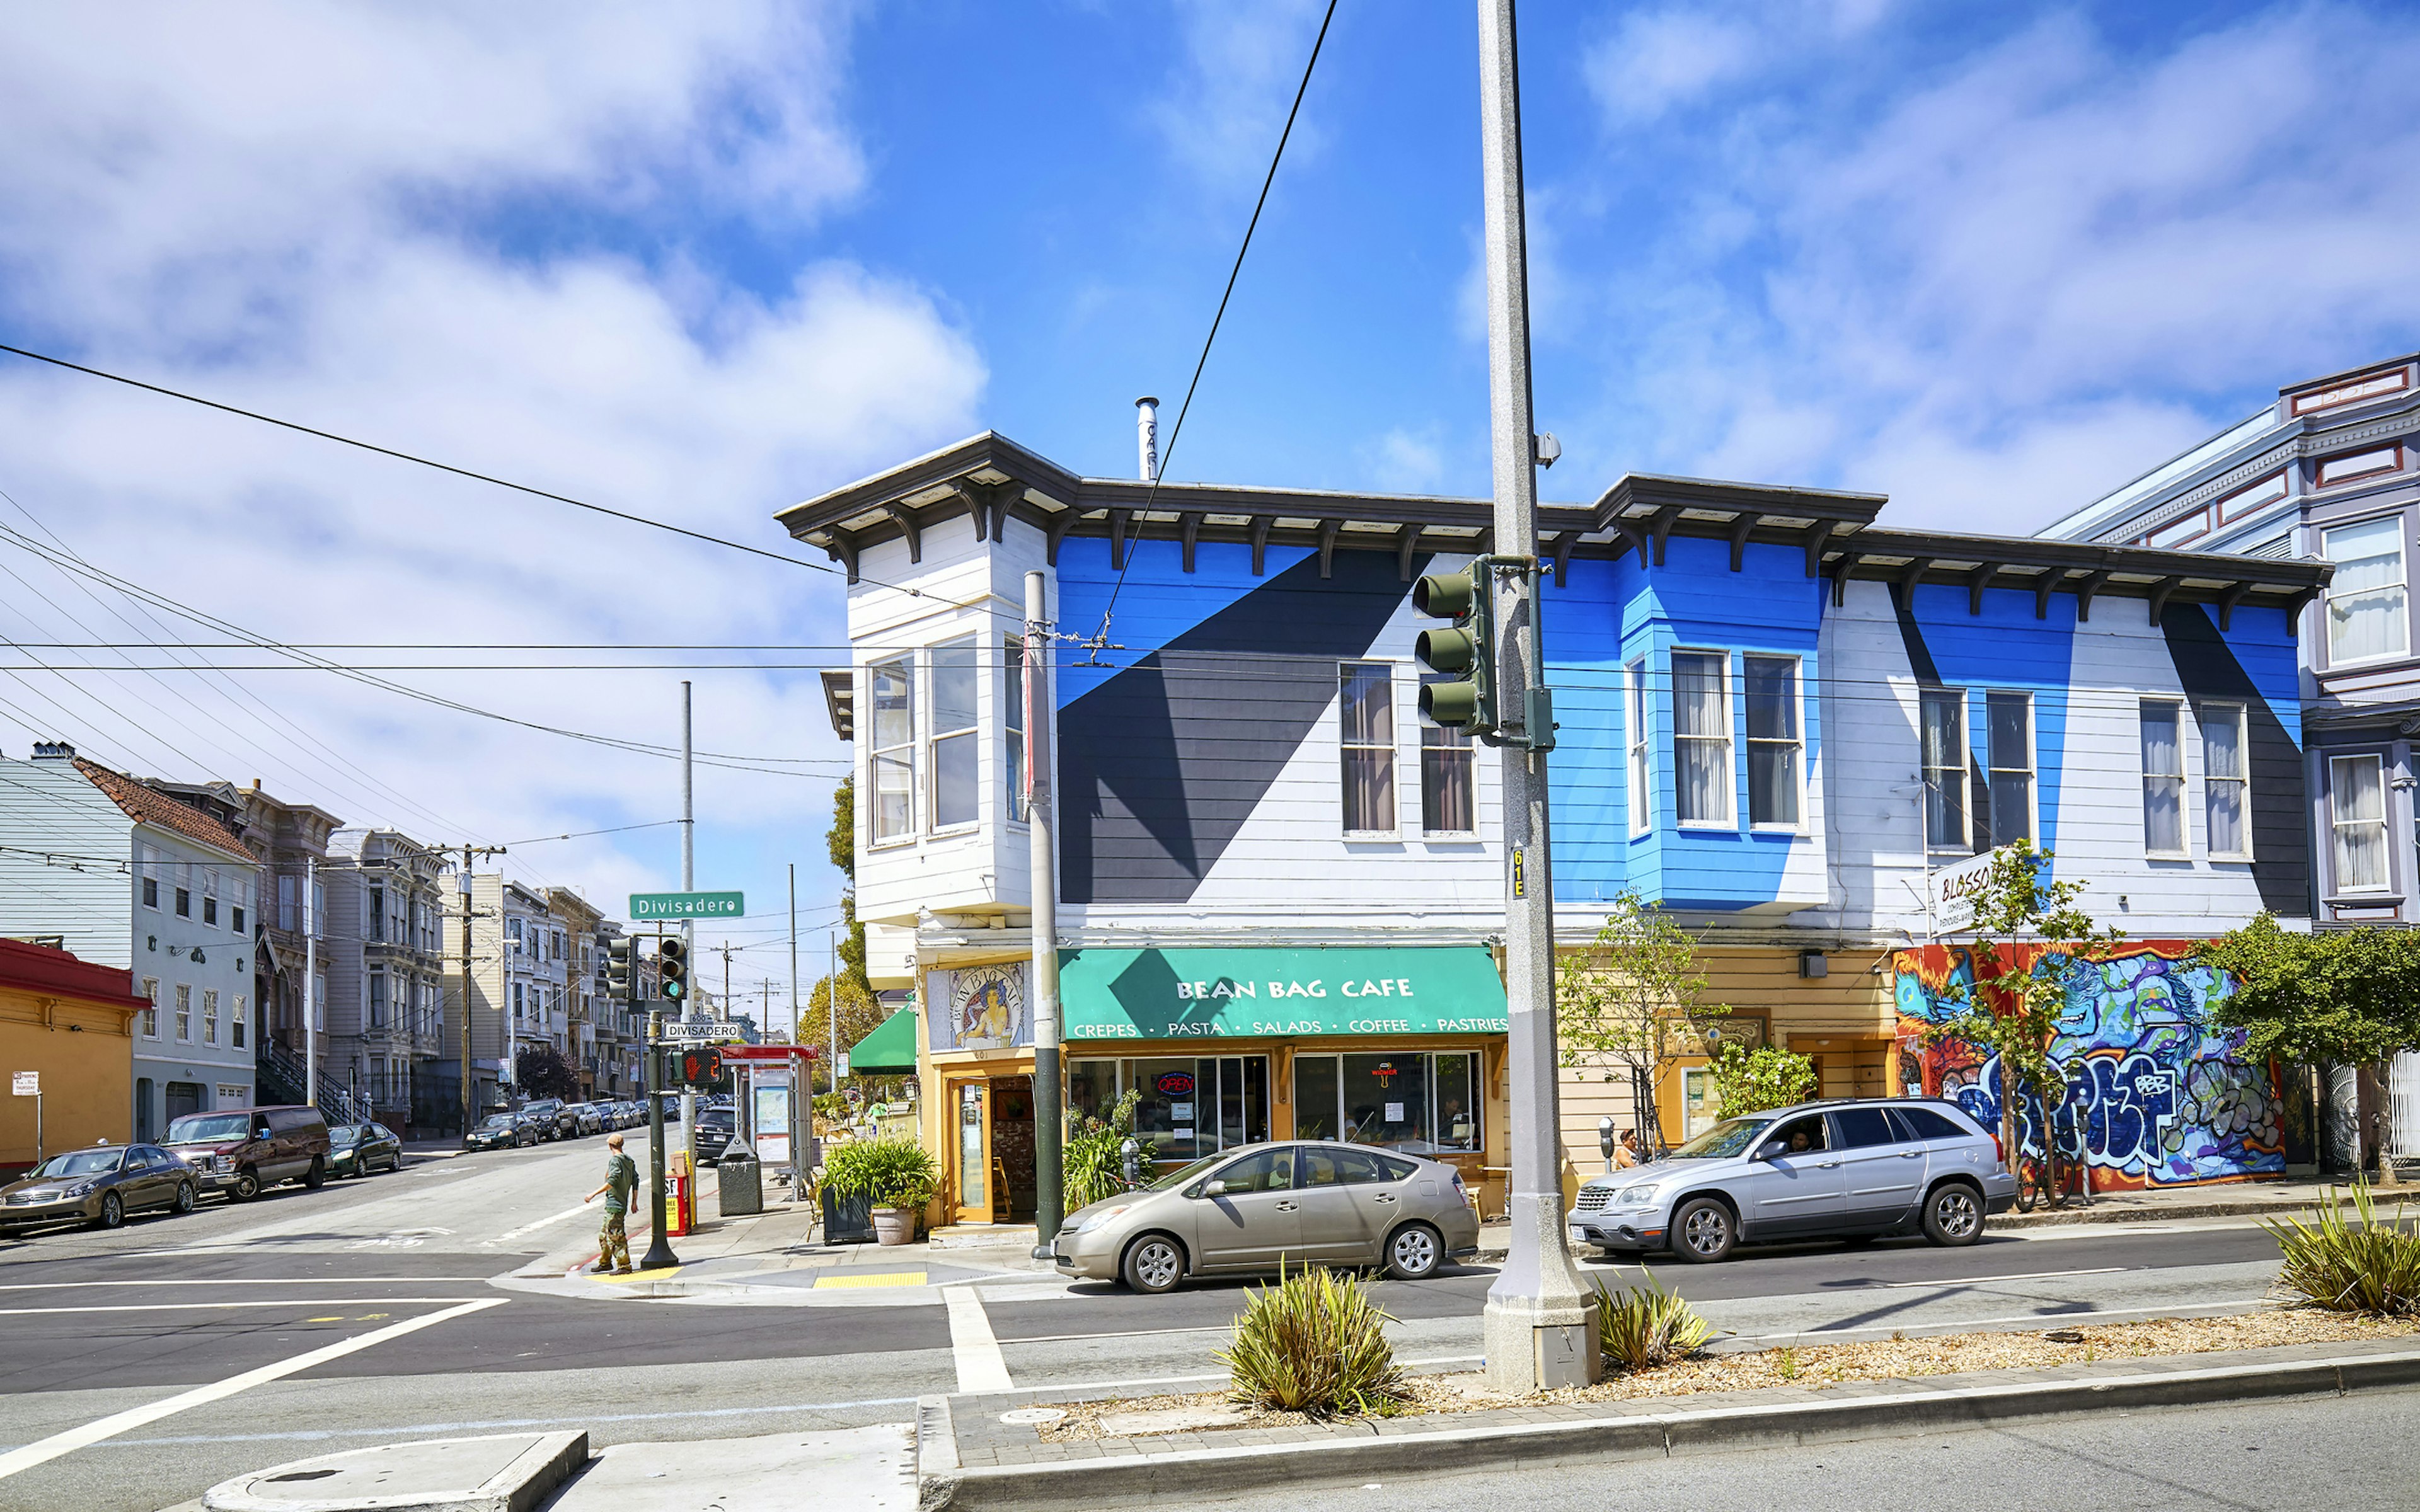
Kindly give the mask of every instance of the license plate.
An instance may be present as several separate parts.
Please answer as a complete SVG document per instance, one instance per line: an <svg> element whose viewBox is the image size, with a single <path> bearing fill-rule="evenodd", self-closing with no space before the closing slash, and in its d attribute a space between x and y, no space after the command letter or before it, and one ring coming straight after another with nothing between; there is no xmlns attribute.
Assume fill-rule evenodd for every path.
<svg viewBox="0 0 2420 1512"><path fill-rule="evenodd" d="M1567 1230L1569 1238L1575 1242L1585 1242L1587 1237L1584 1229L1576 1226L1570 1226Z"/></svg>

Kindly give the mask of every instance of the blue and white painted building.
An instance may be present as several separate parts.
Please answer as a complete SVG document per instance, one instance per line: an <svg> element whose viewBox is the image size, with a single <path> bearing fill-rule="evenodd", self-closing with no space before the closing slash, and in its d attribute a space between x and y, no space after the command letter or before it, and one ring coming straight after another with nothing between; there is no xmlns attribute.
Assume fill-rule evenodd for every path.
<svg viewBox="0 0 2420 1512"><path fill-rule="evenodd" d="M1500 928L1496 754L1418 719L1411 581L1494 548L1485 501L1077 477L997 434L984 434L783 513L783 525L846 570L853 668L827 684L836 723L857 745L858 901L876 986L920 989L928 1131L946 1152L957 1219L1016 1213L1019 1081L1032 1073L1017 959L1028 951L1027 835L1014 798L1028 715L1016 695L1024 573L1045 570L1060 631L1103 642L1059 652L1050 719L1058 786L1060 913L1072 1097L1080 1106L1135 1088L1166 1159L1249 1139L1326 1131L1463 1160L1476 1183L1502 1165L1501 997L1459 970ZM1704 933L1712 985L1740 1030L1816 1057L1827 1093L1899 1088L1891 951L1927 939L1931 876L2020 835L2050 848L2098 911L2136 936L2205 936L2260 911L2309 914L2295 622L2330 573L2309 562L2104 544L1904 532L1878 523L1880 496L1631 475L1590 502L1543 505L1536 551L1552 564L1544 627L1560 731L1551 765L1558 940L1583 944L1625 887L1662 901ZM1566 1135L1577 1160L1592 1160L1597 1114L1630 1117L1628 1088L1577 1066L1565 1084ZM1683 1057L1657 1100L1669 1135L1707 1111L1701 1060ZM1404 1000L1370 1011L1379 983Z"/></svg>

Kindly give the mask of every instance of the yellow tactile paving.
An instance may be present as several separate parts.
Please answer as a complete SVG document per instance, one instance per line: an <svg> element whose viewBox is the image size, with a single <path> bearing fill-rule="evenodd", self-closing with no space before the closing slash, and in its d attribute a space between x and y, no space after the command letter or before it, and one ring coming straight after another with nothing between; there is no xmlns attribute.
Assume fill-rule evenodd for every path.
<svg viewBox="0 0 2420 1512"><path fill-rule="evenodd" d="M636 1281L657 1281L669 1279L678 1274L684 1267L675 1266L661 1269L637 1271L628 1274L592 1274L589 1279L598 1282L612 1284L625 1284Z"/></svg>
<svg viewBox="0 0 2420 1512"><path fill-rule="evenodd" d="M927 1273L923 1271L822 1276L815 1281L815 1288L883 1288L919 1286L925 1285Z"/></svg>

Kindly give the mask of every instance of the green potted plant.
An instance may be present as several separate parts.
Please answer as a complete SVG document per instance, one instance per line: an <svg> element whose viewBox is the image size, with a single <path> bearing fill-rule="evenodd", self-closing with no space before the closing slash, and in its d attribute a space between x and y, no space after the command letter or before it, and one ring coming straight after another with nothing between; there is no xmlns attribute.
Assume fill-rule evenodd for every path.
<svg viewBox="0 0 2420 1512"><path fill-rule="evenodd" d="M877 1242L884 1245L904 1245L913 1238L918 1213L932 1198L939 1177L932 1156L911 1138L892 1137L845 1142L828 1149L823 1179L825 1189L840 1198L861 1198L869 1201Z"/></svg>

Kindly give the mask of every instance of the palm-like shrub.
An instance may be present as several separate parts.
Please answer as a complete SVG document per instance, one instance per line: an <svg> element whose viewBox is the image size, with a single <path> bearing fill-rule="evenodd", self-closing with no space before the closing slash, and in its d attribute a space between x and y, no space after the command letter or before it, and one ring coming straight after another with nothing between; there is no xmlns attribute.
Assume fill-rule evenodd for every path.
<svg viewBox="0 0 2420 1512"><path fill-rule="evenodd" d="M1114 1103L1106 1120L1080 1113L1071 1113L1069 1132L1063 1147L1063 1211L1071 1213L1096 1202L1107 1200L1125 1190L1120 1147L1130 1133L1141 1091L1131 1088Z"/></svg>
<svg viewBox="0 0 2420 1512"><path fill-rule="evenodd" d="M2348 1221L2331 1188L2324 1203L2308 1221L2294 1218L2264 1225L2278 1242L2284 1257L2278 1283L2320 1308L2391 1318L2420 1316L2420 1235L2402 1229L2400 1205L2393 1220L2381 1222L2367 1185L2356 1185L2353 1194L2357 1223Z"/></svg>
<svg viewBox="0 0 2420 1512"><path fill-rule="evenodd" d="M888 1137L870 1140L852 1140L827 1147L823 1178L824 1189L839 1198L863 1198L876 1207L921 1209L930 1200L939 1183L939 1172L931 1155L911 1138Z"/></svg>
<svg viewBox="0 0 2420 1512"><path fill-rule="evenodd" d="M1216 1355L1231 1371L1231 1398L1246 1405L1302 1412L1318 1419L1342 1412L1384 1412L1408 1395L1382 1326L1396 1319L1374 1304L1364 1281L1308 1265L1288 1274L1282 1268L1277 1285L1254 1290L1235 1324L1231 1347Z"/></svg>
<svg viewBox="0 0 2420 1512"><path fill-rule="evenodd" d="M1632 1371L1652 1368L1697 1352L1713 1334L1710 1325L1677 1293L1664 1288L1643 1266L1644 1286L1614 1292L1599 1282L1596 1301L1602 1354L1617 1369Z"/></svg>

